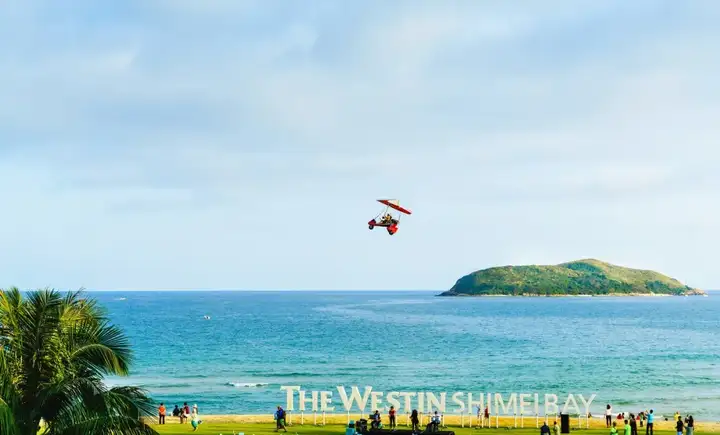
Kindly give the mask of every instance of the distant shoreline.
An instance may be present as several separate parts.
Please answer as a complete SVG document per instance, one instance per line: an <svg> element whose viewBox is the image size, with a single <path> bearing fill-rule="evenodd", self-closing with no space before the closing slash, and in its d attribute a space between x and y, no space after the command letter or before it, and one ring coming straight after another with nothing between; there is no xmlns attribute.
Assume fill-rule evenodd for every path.
<svg viewBox="0 0 720 435"><path fill-rule="evenodd" d="M501 297L524 298L540 298L545 297L549 298L572 297L590 297L594 298L603 297L687 297L707 297L707 295L697 294L680 295L666 294L627 293L597 294L598 295L588 294L553 294L549 295L537 294L525 294L521 295L501 294L441 294L435 295L441 297Z"/></svg>

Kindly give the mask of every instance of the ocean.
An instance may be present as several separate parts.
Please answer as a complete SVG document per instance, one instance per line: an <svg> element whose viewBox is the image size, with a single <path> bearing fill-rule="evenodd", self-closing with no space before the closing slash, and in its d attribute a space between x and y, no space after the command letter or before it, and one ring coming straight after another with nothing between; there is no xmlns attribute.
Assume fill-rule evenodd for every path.
<svg viewBox="0 0 720 435"><path fill-rule="evenodd" d="M658 414L691 413L698 419L720 420L720 293L710 293L710 297L681 297L455 298L435 297L440 292L408 291L316 291L258 292L221 291L86 292L105 306L112 320L130 337L135 354L130 378L108 378L109 385L132 384L144 387L154 399L170 406L197 403L203 414L231 414L272 413L275 406L286 404L281 385L301 385L304 390L336 390L336 386L370 386L379 391L406 391L502 393L555 393L564 401L563 393L597 394L591 408L593 415L601 415L607 402L619 413L654 408Z"/></svg>

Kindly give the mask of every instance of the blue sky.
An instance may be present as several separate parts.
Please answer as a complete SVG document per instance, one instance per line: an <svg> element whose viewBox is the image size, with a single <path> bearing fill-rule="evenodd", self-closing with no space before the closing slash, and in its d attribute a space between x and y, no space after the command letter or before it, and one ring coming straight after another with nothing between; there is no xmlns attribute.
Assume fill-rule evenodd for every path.
<svg viewBox="0 0 720 435"><path fill-rule="evenodd" d="M0 0L0 188L2 196L0 271L3 286L108 289L447 289L463 274L494 265L561 262L590 256L626 266L656 269L700 288L720 288L716 254L720 245L720 160L719 1L466 1L462 2L154 0L49 2ZM397 236L367 229L366 222L381 210L376 198L397 198L415 213L403 219Z"/></svg>

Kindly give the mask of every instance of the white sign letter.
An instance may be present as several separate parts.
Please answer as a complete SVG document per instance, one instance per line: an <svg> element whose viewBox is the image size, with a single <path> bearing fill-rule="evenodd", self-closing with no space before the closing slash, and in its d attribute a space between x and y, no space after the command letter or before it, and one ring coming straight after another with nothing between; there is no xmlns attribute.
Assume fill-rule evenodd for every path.
<svg viewBox="0 0 720 435"><path fill-rule="evenodd" d="M383 392L376 392L374 391L370 393L371 395L371 411L374 410L380 410L380 405L382 401Z"/></svg>
<svg viewBox="0 0 720 435"><path fill-rule="evenodd" d="M465 404L464 403L460 397L464 395L464 393L462 392L456 392L451 397L454 404L456 404L458 407L455 412L461 413L464 412L465 408Z"/></svg>
<svg viewBox="0 0 720 435"><path fill-rule="evenodd" d="M330 391L321 391L320 393L321 407L321 411L330 412L334 411L334 406L329 406L327 405L331 405L332 401L331 396L332 398L332 392Z"/></svg>
<svg viewBox="0 0 720 435"><path fill-rule="evenodd" d="M404 412L408 413L412 411L411 397L415 397L417 393L411 392L402 392L398 394L400 395L399 396L404 397Z"/></svg>
<svg viewBox="0 0 720 435"><path fill-rule="evenodd" d="M318 391L311 391L311 399L306 399L305 395L306 391L300 390L299 393L299 407L301 411L306 411L305 404L310 402L312 406L311 411L317 411L318 399Z"/></svg>
<svg viewBox="0 0 720 435"><path fill-rule="evenodd" d="M503 414L506 415L510 414L508 411L512 405L513 414L517 414L517 393L512 393L508 401L507 406L504 403L501 394L497 393L495 395L495 405L496 411L499 416L501 408Z"/></svg>
<svg viewBox="0 0 720 435"><path fill-rule="evenodd" d="M590 405L596 396L596 394L592 394L589 400L587 402L585 398L584 398L582 394L578 394L579 397L585 408L585 416L588 416L590 412L589 409Z"/></svg>
<svg viewBox="0 0 720 435"><path fill-rule="evenodd" d="M387 396L387 400L390 405L394 407L397 413L400 413L400 410L401 406L399 402L396 398L399 394L398 392L390 392Z"/></svg>
<svg viewBox="0 0 720 435"><path fill-rule="evenodd" d="M294 410L294 396L293 391L299 391L301 387L299 386L281 386L280 389L283 390L287 390L286 401L286 410L290 411Z"/></svg>
<svg viewBox="0 0 720 435"><path fill-rule="evenodd" d="M529 406L529 402L526 402L525 398L529 398L533 396L530 394L525 393L521 393L519 396L520 415L528 415L528 411L525 406Z"/></svg>
<svg viewBox="0 0 720 435"><path fill-rule="evenodd" d="M558 406L557 404L558 398L556 394L545 394L545 415L548 416L553 415L557 415L558 413ZM551 404L553 409L552 413L549 408ZM548 400L552 398L552 401Z"/></svg>
<svg viewBox="0 0 720 435"><path fill-rule="evenodd" d="M437 397L432 393L428 392L426 395L428 403L428 407L429 407L431 412L434 408L443 414L447 411L445 411L446 405L446 393L440 393L440 400L438 401Z"/></svg>
<svg viewBox="0 0 720 435"><path fill-rule="evenodd" d="M372 390L372 387L368 386L365 387L365 392L363 396L360 396L359 389L355 386L351 387L351 396L349 399L345 390L343 386L338 386L337 388L346 411L352 410L353 402L357 402L358 407L361 411L365 411L367 404L368 399Z"/></svg>
<svg viewBox="0 0 720 435"><path fill-rule="evenodd" d="M568 408L571 404L572 401L572 406L575 408L576 412L579 416L580 410L574 397L572 394L568 394L568 397L563 408L563 414L567 414Z"/></svg>

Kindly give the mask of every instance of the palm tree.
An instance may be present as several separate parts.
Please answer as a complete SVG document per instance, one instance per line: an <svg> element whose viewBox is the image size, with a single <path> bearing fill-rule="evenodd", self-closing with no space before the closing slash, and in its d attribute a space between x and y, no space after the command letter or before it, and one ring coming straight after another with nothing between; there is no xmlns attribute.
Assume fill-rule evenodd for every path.
<svg viewBox="0 0 720 435"><path fill-rule="evenodd" d="M103 377L107 375L127 376L132 354L128 340L118 328L110 324L103 311L94 300L81 298L79 291L63 295L53 290L42 290L23 295L16 287L6 290L0 289L0 426L4 435L37 435L40 430L47 435L124 434L158 434L140 419L154 414L154 406L143 390L135 387L105 387Z"/></svg>

